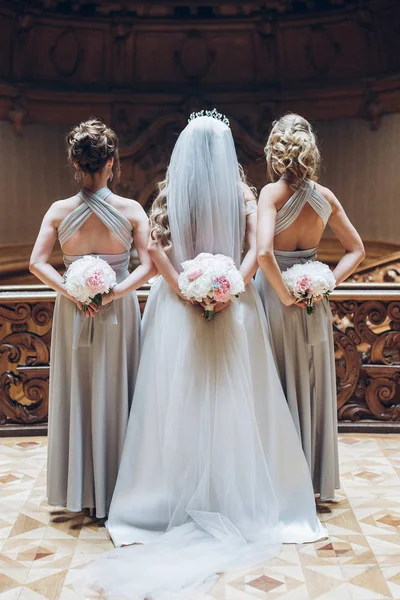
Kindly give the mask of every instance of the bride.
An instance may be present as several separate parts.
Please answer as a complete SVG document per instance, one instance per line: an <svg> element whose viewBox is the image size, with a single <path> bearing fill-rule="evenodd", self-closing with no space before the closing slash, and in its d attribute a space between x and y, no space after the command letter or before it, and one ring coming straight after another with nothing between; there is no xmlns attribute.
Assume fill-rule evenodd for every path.
<svg viewBox="0 0 400 600"><path fill-rule="evenodd" d="M309 470L282 391L269 341L263 309L252 280L257 267L255 242L256 208L252 194L245 184L240 169L228 120L215 111L194 114L175 145L165 181L153 206L151 255L161 274L151 290L144 317L142 353L118 479L109 514L108 528L116 548L83 568L74 586L88 597L132 600L178 598L186 600L193 594L209 591L221 572L257 564L277 554L282 542L312 542L327 535L318 520ZM247 287L236 302L224 305L212 322L202 320L199 309L182 299L177 282L182 262L206 251L233 256ZM249 250L242 256L244 246Z"/></svg>

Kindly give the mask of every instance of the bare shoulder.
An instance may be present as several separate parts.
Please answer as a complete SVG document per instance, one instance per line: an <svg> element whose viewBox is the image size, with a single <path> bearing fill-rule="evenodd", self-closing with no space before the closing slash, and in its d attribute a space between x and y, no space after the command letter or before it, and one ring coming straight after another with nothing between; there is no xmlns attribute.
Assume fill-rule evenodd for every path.
<svg viewBox="0 0 400 600"><path fill-rule="evenodd" d="M129 220L134 222L144 217L147 218L143 208L141 204L137 201L133 199L127 198L113 193L111 197L112 202L113 206L123 214Z"/></svg>
<svg viewBox="0 0 400 600"><path fill-rule="evenodd" d="M337 208L340 204L336 196L335 195L329 188L325 187L318 183L317 184L316 182L315 187L318 192L324 196L331 206L332 210Z"/></svg>
<svg viewBox="0 0 400 600"><path fill-rule="evenodd" d="M242 183L243 195L245 203L255 201L256 203L257 199L256 192L254 188L250 187L247 183L243 182Z"/></svg>
<svg viewBox="0 0 400 600"><path fill-rule="evenodd" d="M45 216L47 219L57 225L75 209L82 201L76 195L69 198L56 201L52 203Z"/></svg>
<svg viewBox="0 0 400 600"><path fill-rule="evenodd" d="M265 205L279 207L290 197L293 193L287 183L283 180L279 180L279 181L265 185L260 192L259 203Z"/></svg>

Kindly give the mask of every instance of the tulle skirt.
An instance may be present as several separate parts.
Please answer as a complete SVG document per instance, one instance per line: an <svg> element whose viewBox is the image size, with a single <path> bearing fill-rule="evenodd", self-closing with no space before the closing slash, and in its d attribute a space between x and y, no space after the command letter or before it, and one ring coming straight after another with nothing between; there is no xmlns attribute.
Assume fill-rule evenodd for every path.
<svg viewBox="0 0 400 600"><path fill-rule="evenodd" d="M268 339L265 317L259 298L252 283L240 299L210 322L205 321L194 307L182 302L160 277L150 293L143 324L143 344L133 403L117 483L110 510L108 528L116 546L138 543L148 544L116 549L85 567L74 585L88 597L100 593L106 598L132 600L178 598L182 600L209 590L220 572L257 564L278 554L282 542L309 542L327 536L317 517L309 470L285 400Z"/></svg>

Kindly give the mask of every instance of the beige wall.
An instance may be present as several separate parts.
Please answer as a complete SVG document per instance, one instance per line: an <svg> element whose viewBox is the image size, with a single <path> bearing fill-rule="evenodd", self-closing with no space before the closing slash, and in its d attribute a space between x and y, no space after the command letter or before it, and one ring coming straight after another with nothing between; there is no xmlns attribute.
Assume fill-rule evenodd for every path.
<svg viewBox="0 0 400 600"><path fill-rule="evenodd" d="M332 189L344 206L350 218L364 239L400 243L400 113L383 117L380 127L377 131L371 131L366 121L355 119L317 123L317 130L323 161L320 182Z"/></svg>
<svg viewBox="0 0 400 600"><path fill-rule="evenodd" d="M74 189L73 175L67 163L64 140L66 130L65 126L51 125L29 125L25 127L23 136L17 136L9 123L2 121L0 127L0 244L34 242L42 218L52 201L69 196Z"/></svg>
<svg viewBox="0 0 400 600"><path fill-rule="evenodd" d="M348 120L319 123L317 127L323 158L322 183L332 188L343 204L351 219L365 239L400 243L400 114L384 117L378 132L370 131L368 123L362 120ZM0 121L0 244L33 242L39 227L41 219L47 208L53 200L68 196L75 189L72 172L67 164L64 144L65 126L51 125L30 125L25 127L23 136L16 136L10 124Z"/></svg>

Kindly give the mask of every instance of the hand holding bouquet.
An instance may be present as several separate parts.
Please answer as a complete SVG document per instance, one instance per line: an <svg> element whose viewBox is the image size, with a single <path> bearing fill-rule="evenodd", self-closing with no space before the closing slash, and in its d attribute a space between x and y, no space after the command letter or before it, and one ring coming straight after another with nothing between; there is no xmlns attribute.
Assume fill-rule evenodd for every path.
<svg viewBox="0 0 400 600"><path fill-rule="evenodd" d="M215 305L221 303L226 303L236 298L245 288L242 276L236 267L233 260L229 257L220 254L214 255L207 253L201 253L194 259L186 261L182 263L183 271L179 276L178 284L182 294L189 300L198 302L205 305L204 316L205 320L212 320L215 315Z"/></svg>
<svg viewBox="0 0 400 600"><path fill-rule="evenodd" d="M64 276L64 285L68 294L83 304L83 311L86 311L91 301L98 306L102 306L102 295L108 293L116 284L116 276L114 271L108 263L99 257L89 255L81 258L73 262L69 267Z"/></svg>
<svg viewBox="0 0 400 600"><path fill-rule="evenodd" d="M302 264L295 264L281 274L286 285L297 301L302 300L306 301L307 314L311 314L315 311L313 303L315 299L322 296L328 298L329 294L334 290L336 283L334 276L332 272L327 265L319 261L309 261Z"/></svg>

